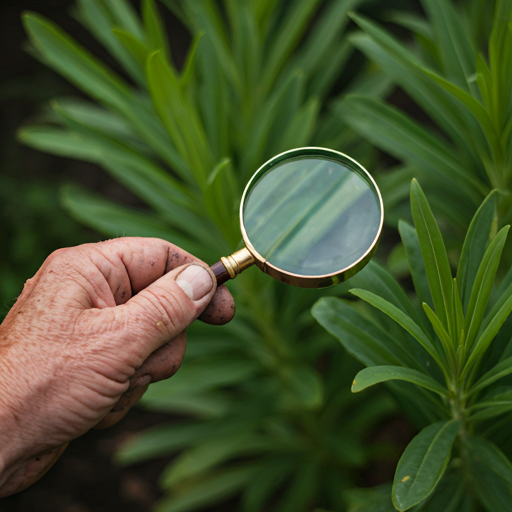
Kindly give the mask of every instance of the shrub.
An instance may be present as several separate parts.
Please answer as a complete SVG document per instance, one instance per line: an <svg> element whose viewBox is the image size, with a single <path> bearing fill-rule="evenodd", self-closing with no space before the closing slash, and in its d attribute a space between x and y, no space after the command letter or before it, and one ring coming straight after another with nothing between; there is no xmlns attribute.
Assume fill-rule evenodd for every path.
<svg viewBox="0 0 512 512"><path fill-rule="evenodd" d="M359 288L350 291L374 308L360 310L361 304L335 298L323 298L313 307L313 315L326 329L339 339L345 348L369 367L356 374L351 391L358 393L377 383L393 381L389 388L405 412L421 430L406 448L398 464L392 488L393 505L399 510L444 511L473 511L479 502L490 512L508 512L512 503L512 447L509 434L512 406L512 343L509 316L512 310L512 270L498 288L492 288L509 226L496 233L496 208L498 192L492 191L479 208L471 223L465 239L455 279L453 277L442 237L424 194L417 182L413 181L411 188L411 207L415 228L401 220L399 227L416 293L412 303L404 291L387 272L374 263L350 282ZM359 510L392 510L388 491L377 489L363 497L356 495L365 504Z"/></svg>
<svg viewBox="0 0 512 512"><path fill-rule="evenodd" d="M510 0L461 2L458 7L451 0L420 0L429 20L401 12L391 16L392 20L412 31L417 41L416 49L409 48L377 24L362 16L352 16L363 31L350 36L352 43L377 65L391 80L408 94L424 112L424 122L419 122L396 107L375 97L358 92L350 96L338 107L345 121L368 140L401 161L403 165L386 177L387 185L394 190L395 204L400 204L400 190L406 199L407 185L413 175L420 179L432 205L452 231L462 236L483 198L494 188L506 192L498 200L500 223L510 222L510 201L512 157L512 69L509 64L512 53L512 4ZM393 215L395 221L404 213L400 211ZM488 23L494 10L494 23Z"/></svg>

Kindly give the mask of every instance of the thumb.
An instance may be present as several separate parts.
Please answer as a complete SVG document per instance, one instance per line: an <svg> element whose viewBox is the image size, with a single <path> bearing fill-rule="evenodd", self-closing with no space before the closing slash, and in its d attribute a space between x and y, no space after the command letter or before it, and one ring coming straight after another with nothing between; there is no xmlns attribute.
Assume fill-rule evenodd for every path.
<svg viewBox="0 0 512 512"><path fill-rule="evenodd" d="M123 309L122 313L127 337L133 342L138 344L144 359L161 346L169 341L185 330L203 311L211 300L215 292L216 286L216 279L209 267L194 263L170 271L133 297L125 304L118 307Z"/></svg>

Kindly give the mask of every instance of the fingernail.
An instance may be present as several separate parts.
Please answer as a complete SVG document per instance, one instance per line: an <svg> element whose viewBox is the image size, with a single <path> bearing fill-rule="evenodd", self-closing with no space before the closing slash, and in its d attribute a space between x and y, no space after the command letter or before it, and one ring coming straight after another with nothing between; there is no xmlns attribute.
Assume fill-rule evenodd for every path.
<svg viewBox="0 0 512 512"><path fill-rule="evenodd" d="M192 264L179 274L176 281L178 285L191 299L195 301L199 300L209 293L213 287L213 281L211 276L206 269L198 265Z"/></svg>

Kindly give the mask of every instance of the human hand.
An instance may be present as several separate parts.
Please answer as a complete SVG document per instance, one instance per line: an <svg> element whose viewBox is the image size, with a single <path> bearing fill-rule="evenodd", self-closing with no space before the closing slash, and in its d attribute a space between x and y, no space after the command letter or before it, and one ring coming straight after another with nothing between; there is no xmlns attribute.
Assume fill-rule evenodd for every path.
<svg viewBox="0 0 512 512"><path fill-rule="evenodd" d="M207 322L217 324L227 323L234 316L234 302L226 287L216 288L215 278L207 265L174 245L159 239L122 238L96 244L89 244L57 251L48 258L35 276L26 283L23 292L0 327L0 497L14 493L28 486L44 474L62 452L68 442L94 427L104 428L118 422L142 395L150 383L170 377L178 370L185 352L186 328L200 315Z"/></svg>

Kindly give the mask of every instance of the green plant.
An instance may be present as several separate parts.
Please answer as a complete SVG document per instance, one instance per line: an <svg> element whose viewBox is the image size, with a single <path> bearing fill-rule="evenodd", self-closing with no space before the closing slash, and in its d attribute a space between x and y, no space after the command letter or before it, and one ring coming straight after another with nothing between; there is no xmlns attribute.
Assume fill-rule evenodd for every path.
<svg viewBox="0 0 512 512"><path fill-rule="evenodd" d="M0 178L0 215L3 220L0 224L0 240L5 241L0 259L0 320L1 322L16 300L28 276L34 275L49 253L62 246L89 242L92 238L79 224L63 214L58 202L58 194L53 185L39 181L33 181L20 184L14 173L5 173L6 165L3 174Z"/></svg>
<svg viewBox="0 0 512 512"><path fill-rule="evenodd" d="M353 15L353 20L364 30L351 36L352 43L369 58L397 85L411 97L424 112L422 123L396 107L377 98L357 92L338 104L337 111L350 126L377 146L402 161L403 165L388 174L381 182L385 195L392 194L387 209L396 209L388 220L396 221L405 213L399 206L407 194L408 183L413 176L420 178L431 203L452 231L462 236L482 199L494 188L504 192L497 203L501 223L510 222L512 175L512 70L508 64L512 55L512 4L510 0L461 2L460 7L447 0L420 0L429 20L403 12L391 14L390 19L412 31L417 41L416 49L410 49L385 30L363 16ZM490 28L488 22L494 11L494 22Z"/></svg>
<svg viewBox="0 0 512 512"><path fill-rule="evenodd" d="M130 209L72 185L63 190L63 204L78 220L110 236L127 235L155 236L167 239L211 263L234 250L241 240L236 211L244 185L260 164L282 150L313 143L348 150L354 156L370 154L368 146L323 106L352 51L344 36L348 10L360 4L358 0L329 1L303 0L294 3L272 0L250 1L226 0L220 5L208 0L165 2L190 30L193 40L182 71L176 69L160 15L153 0L142 1L142 22L126 1L78 0L75 15L117 60L131 81L124 80L52 23L33 13L23 19L36 55L100 104L69 98L54 101L39 125L20 129L20 140L40 150L97 163L145 202L152 211ZM368 462L374 448L365 443L366 430L392 409L389 399L375 395L363 407L351 396L346 379L358 366L313 320L308 309L322 293L285 287L253 269L244 273L231 284L238 310L235 320L223 328L193 325L185 363L175 378L153 385L142 400L142 406L187 416L187 420L175 421L138 435L122 448L116 459L124 464L178 452L161 477L162 487L169 491L158 507L158 511L187 511L241 494L243 511L256 512L270 506L277 512L309 510L313 504L341 510L345 504L340 489L352 485L351 470ZM381 95L389 84L380 75L360 75L351 86ZM304 37L314 14L317 20Z"/></svg>
<svg viewBox="0 0 512 512"><path fill-rule="evenodd" d="M334 298L322 298L313 308L313 316L352 353L369 367L356 374L351 390L356 393L380 382L391 382L390 389L411 419L422 429L405 450L398 464L392 490L393 503L398 510L451 510L459 512L474 510L478 501L490 512L509 511L512 501L512 445L508 434L512 408L512 342L509 315L512 311L512 270L497 289L493 285L509 226L497 232L497 191L492 191L481 205L473 219L466 236L455 279L452 274L442 236L425 196L418 183L414 180L411 187L411 207L415 228L401 220L399 227L416 292L414 305L394 279L376 264L352 281L358 288L350 292L375 308L368 309L362 304ZM368 497L377 501L375 510L389 499L387 493L377 492Z"/></svg>

